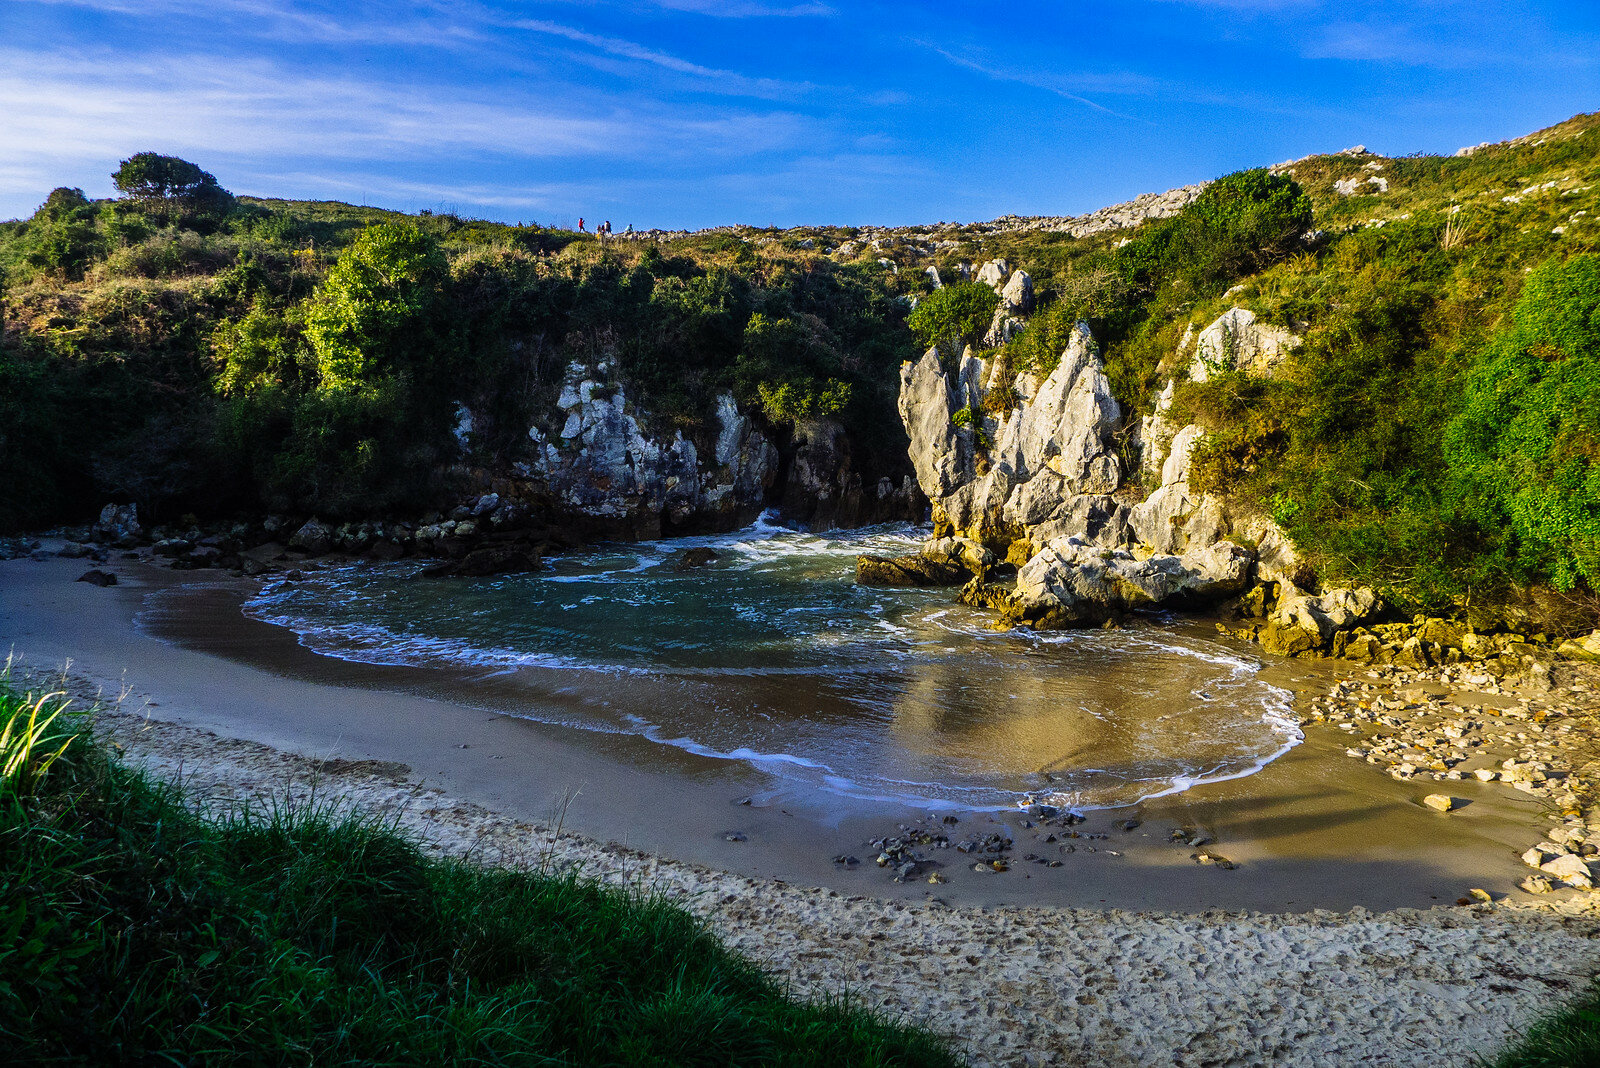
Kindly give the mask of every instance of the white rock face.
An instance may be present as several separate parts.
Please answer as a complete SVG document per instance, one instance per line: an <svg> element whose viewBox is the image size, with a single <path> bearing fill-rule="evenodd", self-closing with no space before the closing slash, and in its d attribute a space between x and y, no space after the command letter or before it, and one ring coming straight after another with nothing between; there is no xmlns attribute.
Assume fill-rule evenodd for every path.
<svg viewBox="0 0 1600 1068"><path fill-rule="evenodd" d="M1008 314L1015 316L1025 315L1032 312L1034 304L1034 293L1031 277L1023 270L1015 270L999 293L1001 298L1000 307L1005 308Z"/></svg>
<svg viewBox="0 0 1600 1068"><path fill-rule="evenodd" d="M1350 196L1362 193L1369 195L1376 193L1386 193L1390 187L1387 179L1379 176L1358 176L1335 181L1335 191L1342 196ZM1362 188L1368 186L1372 188Z"/></svg>
<svg viewBox="0 0 1600 1068"><path fill-rule="evenodd" d="M1010 275L1010 265L1005 259L988 261L979 268L974 280L995 290L997 294L1001 293Z"/></svg>
<svg viewBox="0 0 1600 1068"><path fill-rule="evenodd" d="M1168 417L1175 386L1168 381L1152 415L1140 421L1135 439L1145 486L1155 486L1144 501L1129 505L1117 438L1123 419L1088 325L1078 323L1056 368L1042 381L1030 374L1006 375L1001 365L967 353L949 370L935 349L902 368L901 411L919 484L933 504L936 532L971 537L1017 561L1022 544L1033 554L1020 571L1011 606L1017 615L1063 625L1096 620L1126 609L1182 601L1201 601L1240 592L1256 577L1283 582L1292 594L1301 565L1286 535L1268 517L1237 513L1222 498L1196 493L1190 483L1192 460L1205 432L1195 425L1173 428ZM1253 314L1237 308L1192 339L1196 349L1230 338L1228 352L1254 370L1290 348L1289 339L1256 327ZM1338 603L1319 603L1303 611L1339 615ZM980 591L983 604L999 603ZM1003 390L1004 403L990 403Z"/></svg>
<svg viewBox="0 0 1600 1068"><path fill-rule="evenodd" d="M616 522L625 532L647 537L659 533L662 524L759 513L765 491L777 475L778 452L737 409L730 394L718 398L719 429L713 465L703 466L694 444L676 432L670 441L657 441L644 432L621 387L605 381L606 375L577 362L570 366L556 405L565 415L556 441L545 441L535 427L529 431L537 449L528 473L543 477L552 493L576 514Z"/></svg>
<svg viewBox="0 0 1600 1068"><path fill-rule="evenodd" d="M1214 373L1237 370L1259 375L1270 375L1287 354L1301 344L1301 339L1286 329L1259 323L1254 312L1236 307L1221 315L1198 334L1189 370L1191 380L1204 382Z"/></svg>
<svg viewBox="0 0 1600 1068"><path fill-rule="evenodd" d="M1062 538L1052 541L1019 570L1013 604L1020 615L1032 618L1049 618L1050 623L1093 623L1121 611L1177 603L1215 600L1242 591L1252 577L1254 558L1248 549L1223 541L1187 556L1157 555L1141 559L1126 551L1093 546L1077 538Z"/></svg>
<svg viewBox="0 0 1600 1068"><path fill-rule="evenodd" d="M910 453L920 486L953 529L971 534L1014 526L1032 528L1078 517L1079 524L1096 515L1100 523L1093 533L1077 524L1048 532L1088 534L1110 545L1125 541L1124 505L1101 500L1121 486L1122 472L1113 437L1122 417L1087 325L1078 325L1056 369L1042 382L1028 374L1014 375L1008 383L995 366L969 353L963 356L953 376L945 370L937 350L930 350L919 362L903 364L900 413L911 441ZM1007 390L1021 404L1000 416L984 410L983 400L995 390ZM975 425L957 426L953 420L962 410L979 413Z"/></svg>

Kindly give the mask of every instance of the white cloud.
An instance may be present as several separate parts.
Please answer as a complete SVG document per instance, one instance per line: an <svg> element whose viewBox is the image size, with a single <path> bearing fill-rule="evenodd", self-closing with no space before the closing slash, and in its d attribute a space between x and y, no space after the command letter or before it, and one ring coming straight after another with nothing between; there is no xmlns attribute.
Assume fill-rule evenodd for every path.
<svg viewBox="0 0 1600 1068"><path fill-rule="evenodd" d="M509 23L510 28L556 37L590 47L612 56L642 62L698 80L696 88L724 95L744 95L771 98L787 98L802 94L816 88L810 84L763 78L751 78L737 72L706 67L667 53L624 39L593 34L567 25L543 20L524 19Z"/></svg>
<svg viewBox="0 0 1600 1068"><path fill-rule="evenodd" d="M224 160L246 174L269 171L274 160L292 160L296 170L319 164L337 171L359 163L379 174L387 164L423 163L442 157L468 157L484 161L611 162L695 166L771 151L793 150L829 140L829 132L813 120L787 111L689 108L652 101L558 95L538 87L514 91L419 85L302 73L266 61L173 55L130 60L113 56L52 55L0 49L0 143L7 145L7 165L0 173L0 212L29 211L48 188L65 180L79 185L105 173L131 152L149 149L192 157L228 182Z"/></svg>
<svg viewBox="0 0 1600 1068"><path fill-rule="evenodd" d="M1049 70L1022 69L1003 66L955 53L937 45L921 42L925 46L952 64L996 80L1026 85L1120 118L1132 118L1082 95L1085 91L1118 94L1149 94L1156 84L1142 75L1122 71L1106 73L1083 71L1066 74L1058 74Z"/></svg>

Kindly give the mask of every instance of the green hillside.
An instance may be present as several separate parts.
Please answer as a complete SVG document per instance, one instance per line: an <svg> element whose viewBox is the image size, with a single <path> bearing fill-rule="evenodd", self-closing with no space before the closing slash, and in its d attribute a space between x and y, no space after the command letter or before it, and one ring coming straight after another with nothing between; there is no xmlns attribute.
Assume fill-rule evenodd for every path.
<svg viewBox="0 0 1600 1068"><path fill-rule="evenodd" d="M895 407L898 365L943 325L933 304L908 326L912 305L935 291L930 266L948 283L995 257L1031 273L1040 307L999 355L1018 369L1049 370L1073 321L1091 321L1130 430L1178 367L1179 339L1237 304L1305 339L1271 379L1224 373L1177 389L1174 415L1206 426L1197 481L1276 517L1325 579L1373 582L1401 604L1437 609L1533 589L1589 613L1600 568L1599 332L1600 117L1583 115L1535 135L1454 157L1334 154L1226 177L1173 217L1077 237L1032 220L909 228L724 229L601 242L569 232L334 204L229 197L225 203L133 194L97 203L58 189L31 219L0 224L6 305L0 364L0 456L17 477L0 489L3 523L21 529L84 516L108 498L137 499L156 516L275 509L345 516L420 509L450 490L455 404L483 412L468 464L503 470L527 449L526 428L545 420L567 362L611 358L654 419L704 439L714 392L727 388L777 426L832 413L883 467L905 460ZM940 296L975 324L983 309Z"/></svg>

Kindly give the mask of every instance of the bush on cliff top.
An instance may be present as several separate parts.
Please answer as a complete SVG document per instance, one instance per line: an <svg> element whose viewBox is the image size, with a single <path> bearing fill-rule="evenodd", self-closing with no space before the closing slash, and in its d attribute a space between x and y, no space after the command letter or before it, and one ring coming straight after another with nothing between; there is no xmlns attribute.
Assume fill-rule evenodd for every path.
<svg viewBox="0 0 1600 1068"><path fill-rule="evenodd" d="M907 324L925 348L937 345L949 345L959 352L963 346L977 343L987 331L1000 299L989 286L973 281L960 281L941 287L922 299L907 320Z"/></svg>
<svg viewBox="0 0 1600 1068"><path fill-rule="evenodd" d="M134 499L156 521L185 512L304 511L339 517L435 507L458 461L503 470L527 455L529 426L552 423L554 401L569 361L609 362L654 433L682 431L706 445L716 430L715 399L723 389L776 423L827 415L845 424L864 474L900 472L907 464L895 407L898 362L916 355L893 274L874 263L846 264L735 239L607 244L544 228L331 204L227 198L211 194L206 173L186 161L139 156L120 200L92 202L73 189L57 190L32 218L0 224L0 263L7 328L0 337L0 437L0 467L22 473L0 485L0 530L89 518L108 498ZM475 421L465 454L453 435L458 403L471 408ZM765 338L755 316L784 327ZM67 426L95 428L95 434L58 434Z"/></svg>
<svg viewBox="0 0 1600 1068"><path fill-rule="evenodd" d="M400 1064L955 1065L940 1041L835 1001L812 1005L790 1000L773 980L722 947L697 919L662 899L563 876L429 860L395 828L357 813L280 806L206 818L183 795L109 759L79 721L62 757L25 791L0 781L0 1041L12 1063ZM0 684L0 732L30 704ZM60 719L37 748L41 758L61 745Z"/></svg>

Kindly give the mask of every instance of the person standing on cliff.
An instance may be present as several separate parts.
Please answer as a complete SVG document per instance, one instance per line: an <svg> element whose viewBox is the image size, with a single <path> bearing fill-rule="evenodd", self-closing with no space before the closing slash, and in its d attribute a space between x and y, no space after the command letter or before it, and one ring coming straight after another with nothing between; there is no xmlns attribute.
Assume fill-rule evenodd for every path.
<svg viewBox="0 0 1600 1068"><path fill-rule="evenodd" d="M580 233L584 232L585 221L584 221L583 217L579 217L577 228Z"/></svg>

